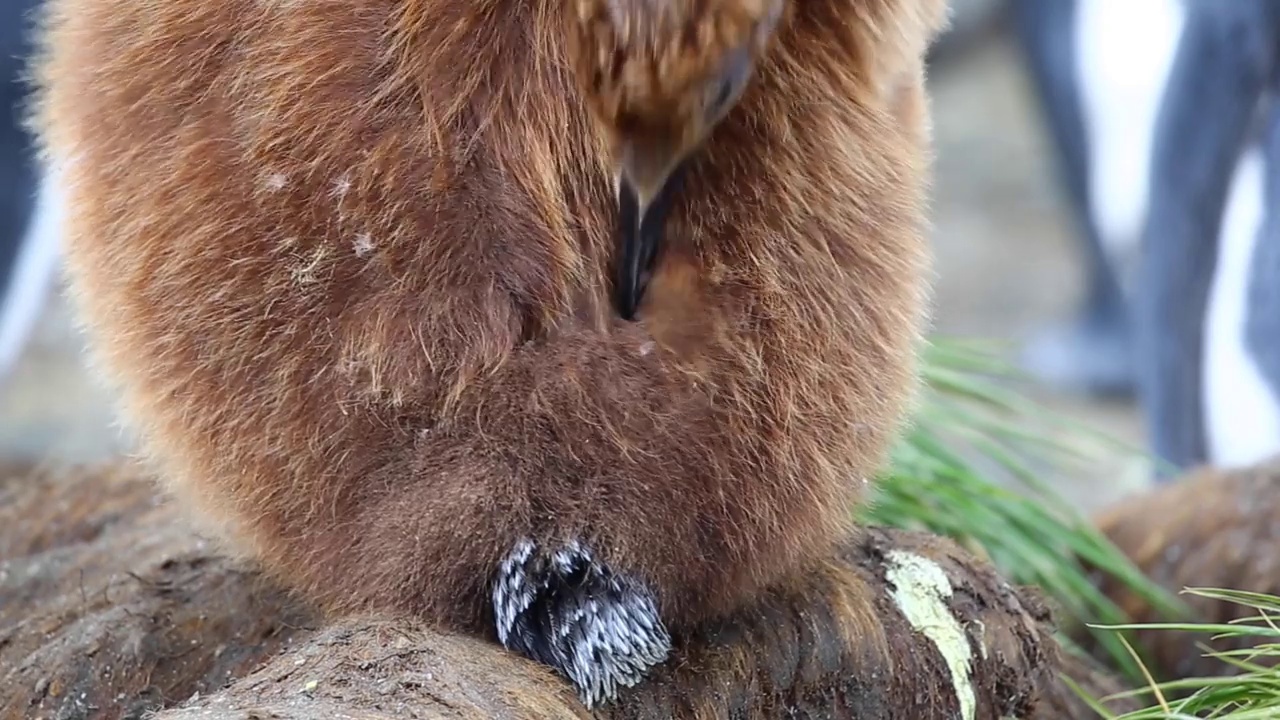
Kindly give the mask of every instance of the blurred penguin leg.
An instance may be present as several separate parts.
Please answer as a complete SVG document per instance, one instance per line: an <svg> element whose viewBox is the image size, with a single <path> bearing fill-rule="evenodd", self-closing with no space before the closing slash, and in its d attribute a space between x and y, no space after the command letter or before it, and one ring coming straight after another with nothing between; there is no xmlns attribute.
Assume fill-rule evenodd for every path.
<svg viewBox="0 0 1280 720"><path fill-rule="evenodd" d="M1033 373L1053 384L1096 395L1120 395L1134 392L1127 312L1124 298L1090 212L1088 189L1089 148L1083 119L1076 56L1077 11L1080 0L1015 0L1011 8L1015 34L1020 42L1046 126L1056 151L1059 179L1065 190L1081 242L1087 286L1083 305L1071 323L1050 328L1032 340L1024 350L1022 363Z"/></svg>
<svg viewBox="0 0 1280 720"><path fill-rule="evenodd" d="M1188 467L1208 461L1202 384L1205 346L1205 328L1227 192L1273 63L1276 6L1268 0L1196 0L1188 4L1188 18L1157 123L1151 167L1150 202L1135 293L1134 320L1141 405L1153 454L1169 465L1156 468L1157 479L1167 479Z"/></svg>

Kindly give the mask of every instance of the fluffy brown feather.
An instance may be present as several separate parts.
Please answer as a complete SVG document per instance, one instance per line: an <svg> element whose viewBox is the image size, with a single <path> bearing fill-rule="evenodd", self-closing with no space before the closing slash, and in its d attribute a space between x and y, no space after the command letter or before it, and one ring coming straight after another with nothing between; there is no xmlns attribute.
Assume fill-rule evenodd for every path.
<svg viewBox="0 0 1280 720"><path fill-rule="evenodd" d="M422 614L452 628L491 634L487 584L501 558L521 536L549 542L581 537L606 562L655 588L662 616L676 631L732 608L831 551L898 427L911 394L925 295L924 195L929 158L921 57L943 17L942 0L796 0L739 106L718 126L692 166L638 323L623 322L610 309L608 280L614 209L608 140L579 93L565 25L578 5L560 0L354 0L316 3L251 0L50 0L39 120L47 150L68 184L70 271L98 358L122 388L126 415L177 490L278 575L334 611L393 610Z"/></svg>

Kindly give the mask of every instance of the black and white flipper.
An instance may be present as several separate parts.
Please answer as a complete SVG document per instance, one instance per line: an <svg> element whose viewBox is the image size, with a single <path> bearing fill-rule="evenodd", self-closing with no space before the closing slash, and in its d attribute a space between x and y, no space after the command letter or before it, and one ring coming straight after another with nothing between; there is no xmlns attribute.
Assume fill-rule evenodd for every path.
<svg viewBox="0 0 1280 720"><path fill-rule="evenodd" d="M653 592L635 580L612 572L577 541L552 549L540 547L530 540L520 540L501 564L494 581L492 598L499 640L504 646L564 673L574 685L588 709L615 699L621 687L631 687L641 681L652 667L667 660L671 647L670 635L659 617Z"/></svg>

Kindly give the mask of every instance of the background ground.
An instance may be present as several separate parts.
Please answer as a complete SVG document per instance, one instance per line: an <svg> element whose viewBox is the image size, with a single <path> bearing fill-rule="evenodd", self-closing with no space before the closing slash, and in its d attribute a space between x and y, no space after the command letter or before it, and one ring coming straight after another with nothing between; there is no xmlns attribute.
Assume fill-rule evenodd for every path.
<svg viewBox="0 0 1280 720"><path fill-rule="evenodd" d="M1049 321L1068 316L1080 291L1080 268L1061 196L1052 178L1049 151L1012 45L997 34L953 55L933 75L937 168L934 208L937 267L936 328L939 332L1017 341ZM45 459L56 462L93 460L127 448L113 426L108 394L94 381L82 362L81 346L62 297L51 304L42 327L16 373L0 385L0 457ZM1060 491L1083 508L1095 507L1133 489L1144 475L1131 459L1104 456L1094 463L1063 469L1049 476ZM1033 393L1055 410L1067 413L1119 440L1141 443L1141 428L1131 403L1093 403L1032 388Z"/></svg>

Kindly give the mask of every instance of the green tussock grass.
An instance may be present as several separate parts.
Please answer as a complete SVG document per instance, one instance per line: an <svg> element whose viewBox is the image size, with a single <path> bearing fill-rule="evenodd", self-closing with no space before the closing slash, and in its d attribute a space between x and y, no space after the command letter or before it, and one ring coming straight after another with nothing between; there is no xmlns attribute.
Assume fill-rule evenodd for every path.
<svg viewBox="0 0 1280 720"><path fill-rule="evenodd" d="M1143 629L1200 632L1216 640L1230 638L1243 641L1241 650L1213 651L1203 646L1203 654L1236 669L1238 674L1222 677L1191 678L1161 683L1147 682L1143 688L1126 694L1145 696L1150 700L1150 707L1118 716L1093 703L1100 717L1110 720L1177 720L1207 718L1226 720L1275 720L1280 717L1280 668L1273 666L1280 663L1280 598L1263 594L1217 589L1187 589L1187 593L1239 605L1255 613L1229 624L1212 625L1191 623L1133 624L1096 628L1103 632L1119 632Z"/></svg>
<svg viewBox="0 0 1280 720"><path fill-rule="evenodd" d="M1132 682L1142 682L1141 666L1127 648L1123 632L1098 629L1095 625L1121 625L1130 619L1098 590L1089 573L1100 572L1118 579L1175 620L1183 609L1178 599L1147 579L1122 553L1041 479L1054 465L1097 458L1099 452L1135 453L1098 434L1054 415L1000 381L1017 375L983 345L939 338L925 351L922 371L926 386L910 427L893 450L890 469L880 480L877 496L863 511L863 520L872 524L925 530L952 538L962 545L987 556L1010 582L1040 586L1051 600L1060 626L1085 625L1101 648Z"/></svg>

